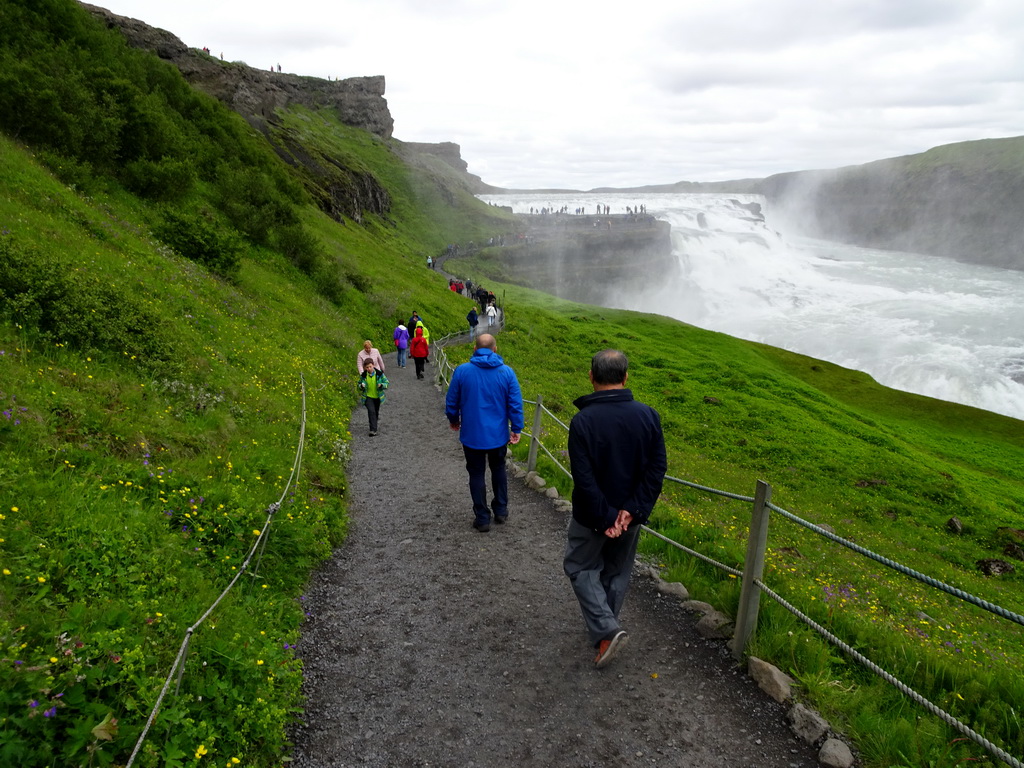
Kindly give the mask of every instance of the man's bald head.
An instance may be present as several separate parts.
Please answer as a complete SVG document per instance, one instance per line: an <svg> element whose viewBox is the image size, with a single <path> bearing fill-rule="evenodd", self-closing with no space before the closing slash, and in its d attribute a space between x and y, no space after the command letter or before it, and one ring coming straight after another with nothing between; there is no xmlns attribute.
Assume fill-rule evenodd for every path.
<svg viewBox="0 0 1024 768"><path fill-rule="evenodd" d="M479 349L484 348L492 350L492 351L496 349L496 338L492 335L487 333L478 335L475 341L475 349Z"/></svg>

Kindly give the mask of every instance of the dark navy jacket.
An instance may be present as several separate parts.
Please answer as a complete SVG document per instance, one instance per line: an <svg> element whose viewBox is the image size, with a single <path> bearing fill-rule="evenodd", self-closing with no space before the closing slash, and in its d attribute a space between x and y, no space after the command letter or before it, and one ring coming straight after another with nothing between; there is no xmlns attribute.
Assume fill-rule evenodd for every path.
<svg viewBox="0 0 1024 768"><path fill-rule="evenodd" d="M568 449L574 485L572 494L573 516L578 523L601 533L614 524L619 510L623 509L631 513L635 524L646 522L660 493L667 468L666 450L659 415L653 408L634 400L630 389L614 389L593 392L574 401L579 410L570 423Z"/></svg>

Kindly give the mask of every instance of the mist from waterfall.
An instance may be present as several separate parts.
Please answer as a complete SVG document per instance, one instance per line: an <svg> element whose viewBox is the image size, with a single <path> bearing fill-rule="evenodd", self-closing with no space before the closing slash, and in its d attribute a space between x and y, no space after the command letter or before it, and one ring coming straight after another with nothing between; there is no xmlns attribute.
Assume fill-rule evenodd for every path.
<svg viewBox="0 0 1024 768"><path fill-rule="evenodd" d="M679 263L678 277L667 280L653 277L648 288L634 294L613 294L606 303L611 307L662 314L705 328L812 356L866 372L885 386L969 405L1024 420L1024 272L989 268L938 257L865 248L797 237L779 231L768 208L759 217L747 204L764 202L757 196L714 194L630 194L492 194L481 198L526 214L533 208L583 207L591 215L598 204L609 205L614 215L643 204L647 213L672 224L673 252Z"/></svg>

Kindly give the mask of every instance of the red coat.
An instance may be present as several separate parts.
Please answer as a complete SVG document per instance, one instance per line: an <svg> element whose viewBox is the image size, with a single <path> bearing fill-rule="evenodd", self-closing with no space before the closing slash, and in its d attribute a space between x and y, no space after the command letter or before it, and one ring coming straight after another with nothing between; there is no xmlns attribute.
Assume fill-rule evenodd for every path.
<svg viewBox="0 0 1024 768"><path fill-rule="evenodd" d="M429 355L429 345L423 337L423 333L422 328L417 328L415 337L410 341L409 350L409 354L414 358L427 358Z"/></svg>

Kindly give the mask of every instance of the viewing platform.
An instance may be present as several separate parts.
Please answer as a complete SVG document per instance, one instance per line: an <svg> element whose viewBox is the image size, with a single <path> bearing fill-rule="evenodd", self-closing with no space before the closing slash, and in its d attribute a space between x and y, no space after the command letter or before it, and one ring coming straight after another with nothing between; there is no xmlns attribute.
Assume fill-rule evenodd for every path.
<svg viewBox="0 0 1024 768"><path fill-rule="evenodd" d="M644 213L596 215L557 213L518 214L523 235L516 245L503 249L502 258L505 267L512 272L515 282L551 292L563 298L590 303L602 303L610 289L627 289L649 283L651 279L663 280L677 268L672 252L670 224Z"/></svg>

